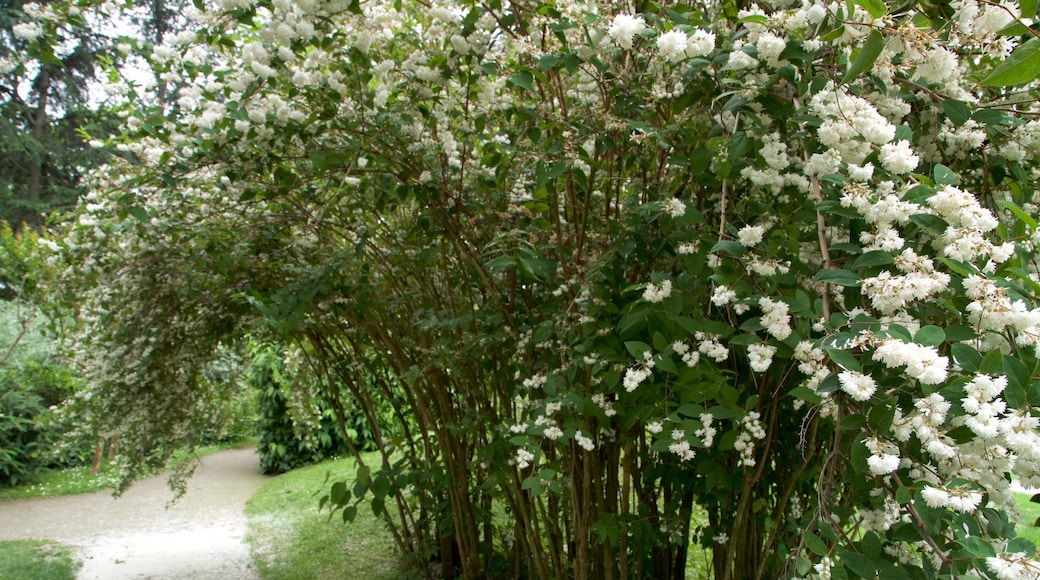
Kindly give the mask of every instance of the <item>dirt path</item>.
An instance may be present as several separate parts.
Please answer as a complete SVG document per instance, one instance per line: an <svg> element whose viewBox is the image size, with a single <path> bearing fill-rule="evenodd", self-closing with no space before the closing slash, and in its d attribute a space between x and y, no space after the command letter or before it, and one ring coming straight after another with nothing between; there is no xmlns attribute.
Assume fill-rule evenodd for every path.
<svg viewBox="0 0 1040 580"><path fill-rule="evenodd" d="M109 491L74 496L0 501L0 540L28 538L51 539L78 547L84 564L78 576L80 580L167 579L205 579L256 580L245 539L246 529L245 502L270 478L260 475L254 449L245 448L225 451L206 456L189 482L186 495L167 509L172 494L161 476L136 483L120 498L114 499Z"/></svg>

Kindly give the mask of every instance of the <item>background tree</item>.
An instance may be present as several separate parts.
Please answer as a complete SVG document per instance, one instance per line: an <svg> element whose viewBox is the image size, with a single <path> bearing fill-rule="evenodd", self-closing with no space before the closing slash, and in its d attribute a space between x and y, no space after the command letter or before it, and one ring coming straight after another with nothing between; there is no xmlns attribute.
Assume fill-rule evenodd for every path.
<svg viewBox="0 0 1040 580"><path fill-rule="evenodd" d="M103 163L107 154L90 146L87 134L102 140L117 127L116 119L96 103L91 103L90 87L98 88L100 57L114 58L112 40L108 35L83 25L82 17L74 17L67 25L57 25L65 16L56 12L52 4L16 1L0 3L0 45L5 56L0 61L0 198L0 216L18 228L23 223L39 227L50 212L72 209L83 190L82 177Z"/></svg>

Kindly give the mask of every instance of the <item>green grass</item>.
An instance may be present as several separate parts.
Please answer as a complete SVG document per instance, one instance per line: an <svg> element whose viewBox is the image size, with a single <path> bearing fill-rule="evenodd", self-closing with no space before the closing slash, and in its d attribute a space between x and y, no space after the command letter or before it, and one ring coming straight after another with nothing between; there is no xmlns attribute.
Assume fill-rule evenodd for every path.
<svg viewBox="0 0 1040 580"><path fill-rule="evenodd" d="M1021 493L1016 493L1015 496L1016 503L1022 516L1016 527L1016 532L1020 537L1024 537L1032 541L1034 545L1040 546L1040 528L1033 525L1040 517L1040 504L1030 502L1031 494Z"/></svg>
<svg viewBox="0 0 1040 580"><path fill-rule="evenodd" d="M326 474L331 472L330 482L345 479L353 480L356 465L352 459L343 459L298 469L276 477L262 488L247 504L246 512L249 524L248 540L252 549L254 564L264 580L319 580L349 577L376 580L395 580L402 577L399 559L395 551L392 536L382 521L376 518L364 504L353 523L343 523L339 513L330 518L328 509L319 513L318 506L321 496L327 493Z"/></svg>
<svg viewBox="0 0 1040 580"><path fill-rule="evenodd" d="M82 563L74 558L74 549L54 542L36 540L0 541L0 578L7 580L72 580Z"/></svg>
<svg viewBox="0 0 1040 580"><path fill-rule="evenodd" d="M16 499L89 493L114 488L118 479L118 471L107 464L97 474L92 476L89 466L84 466L43 472L40 476L39 480L8 488L0 488L0 499ZM254 439L200 448L196 453L200 457L220 451L256 443ZM189 456L184 454L175 456L174 461L182 461Z"/></svg>

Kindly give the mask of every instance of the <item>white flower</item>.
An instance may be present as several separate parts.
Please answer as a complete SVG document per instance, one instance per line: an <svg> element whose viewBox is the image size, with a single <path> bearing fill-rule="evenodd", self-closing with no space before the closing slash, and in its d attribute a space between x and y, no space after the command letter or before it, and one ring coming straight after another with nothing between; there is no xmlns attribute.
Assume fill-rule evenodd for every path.
<svg viewBox="0 0 1040 580"><path fill-rule="evenodd" d="M921 492L922 497L927 505L934 509L941 509L948 506L949 494L947 491L930 486L925 486Z"/></svg>
<svg viewBox="0 0 1040 580"><path fill-rule="evenodd" d="M575 440L581 447L587 451L591 451L595 449L595 445L593 441L589 438L584 436L581 431L576 431L575 436L574 435Z"/></svg>
<svg viewBox="0 0 1040 580"><path fill-rule="evenodd" d="M687 57L695 57L705 55L709 53L714 49L716 38L715 34L701 30L697 30L688 40L686 51Z"/></svg>
<svg viewBox="0 0 1040 580"><path fill-rule="evenodd" d="M871 472L876 475L886 475L892 473L899 467L900 459L898 455L883 453L879 453L868 456L868 466Z"/></svg>
<svg viewBox="0 0 1040 580"><path fill-rule="evenodd" d="M684 202L675 198L670 198L662 202L662 206L664 211L673 218L677 218L683 216L686 210L686 206Z"/></svg>
<svg viewBox="0 0 1040 580"><path fill-rule="evenodd" d="M765 226L761 225L747 225L738 230L738 240L744 247L752 247L758 244L762 241L765 230Z"/></svg>
<svg viewBox="0 0 1040 580"><path fill-rule="evenodd" d="M894 144L890 143L882 145L879 155L879 159L883 167L895 174L903 174L908 173L917 167L919 163L919 158L914 153L910 146L909 142L904 139Z"/></svg>
<svg viewBox="0 0 1040 580"><path fill-rule="evenodd" d="M641 16L637 16L626 14L618 14L614 18L608 30L609 36L621 47L627 49L632 49L634 37L642 32L645 28L645 23Z"/></svg>
<svg viewBox="0 0 1040 580"><path fill-rule="evenodd" d="M776 351L777 347L761 343L758 343L748 346L748 355L751 368L757 372L765 372L771 366L772 358Z"/></svg>
<svg viewBox="0 0 1040 580"><path fill-rule="evenodd" d="M918 380L924 384L938 384L946 380L949 358L940 356L934 347L920 345L913 343L905 343L896 339L887 339L874 351L873 359L881 361L889 368L893 368L906 365L906 374Z"/></svg>
<svg viewBox="0 0 1040 580"><path fill-rule="evenodd" d="M661 57L670 62L677 62L685 58L688 41L688 37L686 33L680 30L672 30L659 36L657 40L657 46L660 53Z"/></svg>
<svg viewBox="0 0 1040 580"><path fill-rule="evenodd" d="M781 341L787 339L790 335L792 331L790 324L789 308L786 303L779 301L774 301L763 296L758 302L763 313L760 322L767 332Z"/></svg>
<svg viewBox="0 0 1040 580"><path fill-rule="evenodd" d="M672 284L670 280L666 279L659 284L648 283L642 298L648 302L655 303L661 302L670 296L672 289Z"/></svg>
<svg viewBox="0 0 1040 580"><path fill-rule="evenodd" d="M646 430L652 434L658 434L663 430L663 426L660 422L654 421L646 425Z"/></svg>
<svg viewBox="0 0 1040 580"><path fill-rule="evenodd" d="M518 468L522 470L527 468L534 459L534 455L530 452L524 449L518 449L516 455L516 461Z"/></svg>
<svg viewBox="0 0 1040 580"><path fill-rule="evenodd" d="M15 36L24 40L31 42L43 35L43 29L38 23L32 22L15 24L12 28L12 31Z"/></svg>
<svg viewBox="0 0 1040 580"><path fill-rule="evenodd" d="M838 374L839 382L842 390L855 400L860 401L866 401L870 399L877 390L877 385L873 378L860 372L849 371L845 371Z"/></svg>
<svg viewBox="0 0 1040 580"><path fill-rule="evenodd" d="M557 426L553 425L545 429L544 436L548 439L553 440L557 440L563 435L563 431Z"/></svg>
<svg viewBox="0 0 1040 580"><path fill-rule="evenodd" d="M737 298L737 293L725 285L720 285L715 289L711 298L712 303L717 306L723 306L732 302Z"/></svg>

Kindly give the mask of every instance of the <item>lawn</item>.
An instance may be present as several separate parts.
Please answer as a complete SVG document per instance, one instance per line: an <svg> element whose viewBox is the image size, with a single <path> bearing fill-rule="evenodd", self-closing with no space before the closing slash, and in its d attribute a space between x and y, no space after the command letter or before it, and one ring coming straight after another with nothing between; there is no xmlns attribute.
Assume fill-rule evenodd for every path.
<svg viewBox="0 0 1040 580"><path fill-rule="evenodd" d="M38 540L17 540L0 542L0 578L7 580L72 580L81 564L74 556L74 549L54 542Z"/></svg>
<svg viewBox="0 0 1040 580"><path fill-rule="evenodd" d="M319 464L295 470L277 477L264 486L247 504L246 512L249 524L248 540L252 549L254 563L264 580L321 580L343 578L349 570L349 577L376 580L395 580L402 577L392 537L383 522L375 517L369 509L361 509L353 523L343 524L338 512L330 521L329 511L318 512L319 498L327 492L326 475L332 481L354 478L355 461L348 459Z"/></svg>

